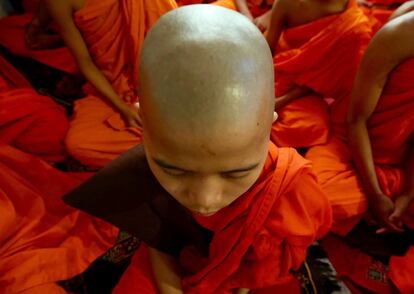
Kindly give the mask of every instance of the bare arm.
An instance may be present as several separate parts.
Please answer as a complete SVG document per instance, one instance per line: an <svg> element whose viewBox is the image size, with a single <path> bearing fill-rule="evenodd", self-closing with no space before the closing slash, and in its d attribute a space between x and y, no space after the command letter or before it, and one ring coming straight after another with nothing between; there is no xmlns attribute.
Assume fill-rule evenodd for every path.
<svg viewBox="0 0 414 294"><path fill-rule="evenodd" d="M60 33L67 46L71 51L77 61L80 70L88 81L120 112L131 126L138 126L137 122L139 119L138 113L128 106L118 95L114 90L111 85L99 69L95 65L91 58L87 47L81 35L72 18L73 8L69 0L45 0L49 13L58 26L60 31Z"/></svg>
<svg viewBox="0 0 414 294"><path fill-rule="evenodd" d="M379 100L383 89L389 75L394 68L404 60L414 53L414 45L409 43L407 28L402 28L405 24L392 23L394 25L388 25L381 30L372 40L365 53L356 77L350 103L348 115L348 132L349 142L356 166L361 179L364 190L373 211L380 226L392 231L401 231L401 229L387 219L394 210L394 206L389 198L384 195L379 185L372 154L372 150L367 125L368 120L374 111ZM408 32L412 31L411 27Z"/></svg>
<svg viewBox="0 0 414 294"><path fill-rule="evenodd" d="M285 17L286 5L284 0L276 0L273 5L271 12L271 18L269 27L266 35L266 39L268 43L273 54L274 54L276 49L279 42L280 37L283 30L285 21Z"/></svg>
<svg viewBox="0 0 414 294"><path fill-rule="evenodd" d="M414 1L406 1L408 2L404 3L393 12L389 19L389 21L393 19L409 12L414 10Z"/></svg>
<svg viewBox="0 0 414 294"><path fill-rule="evenodd" d="M244 15L252 21L253 21L253 17L248 7L247 2L246 0L235 0L236 6L240 13Z"/></svg>
<svg viewBox="0 0 414 294"><path fill-rule="evenodd" d="M300 86L294 86L294 88L284 95L276 98L275 109L275 110L279 110L288 104L297 99L311 93L313 91L312 90L306 87Z"/></svg>
<svg viewBox="0 0 414 294"><path fill-rule="evenodd" d="M183 292L181 288L181 279L179 267L177 260L173 257L166 254L162 253L155 249L150 248L150 255L151 263L156 280L158 288L161 294L182 294Z"/></svg>

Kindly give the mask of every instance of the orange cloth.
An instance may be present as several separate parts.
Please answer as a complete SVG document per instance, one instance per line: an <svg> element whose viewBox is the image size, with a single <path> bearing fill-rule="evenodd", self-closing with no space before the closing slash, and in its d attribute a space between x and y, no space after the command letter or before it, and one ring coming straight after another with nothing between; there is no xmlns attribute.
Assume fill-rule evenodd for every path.
<svg viewBox="0 0 414 294"><path fill-rule="evenodd" d="M0 45L8 49L13 54L24 57L31 58L51 67L70 73L74 73L78 72L76 63L69 50L65 47L55 49L41 50L31 50L26 47L25 42L25 26L33 19L33 14L29 13L22 15L16 15L10 16L0 19Z"/></svg>
<svg viewBox="0 0 414 294"><path fill-rule="evenodd" d="M404 182L403 162L410 147L408 138L414 133L414 85L411 80L414 73L414 58L399 65L390 76L379 100L374 112L369 120L368 126L374 161L379 182L384 193L390 197L395 197L402 193ZM344 99L340 103L332 105L332 137L326 145L313 147L308 152L306 157L314 162L314 170L323 189L328 196L333 208L334 222L333 231L340 234L346 234L361 218L368 208L368 203L352 160L352 155L347 143L346 118L348 109L349 99ZM406 214L406 224L414 228L414 203Z"/></svg>
<svg viewBox="0 0 414 294"><path fill-rule="evenodd" d="M401 293L414 293L414 279L413 281L414 273L414 246L412 246L404 257L392 257L390 261L390 269L389 276Z"/></svg>
<svg viewBox="0 0 414 294"><path fill-rule="evenodd" d="M0 65L2 66L0 70L0 140L24 151L38 156L47 161L60 161L64 159L66 155L63 144L69 125L65 110L54 102L51 98L37 94L35 90L29 87L28 83L23 76L2 58L0 56ZM15 89L15 85L20 86Z"/></svg>
<svg viewBox="0 0 414 294"><path fill-rule="evenodd" d="M191 248L185 248L181 253L180 261L185 273L182 283L184 293L231 293L232 289L242 288L259 289L257 293L276 293L280 288L298 284L290 271L298 269L305 258L308 246L329 231L331 220L331 211L325 196L320 190L310 169L310 165L292 149L286 148L279 149L270 143L269 154L263 172L255 184L243 195L232 204L210 217L193 216L202 226L214 232L210 246L208 259L201 256ZM136 282L138 287L141 279L147 283L152 281L152 277L135 277L127 272L118 287L126 293L134 293ZM149 275L148 270L133 268L144 265L145 258L143 262L135 261L130 270L140 275ZM131 288L131 292L125 290Z"/></svg>
<svg viewBox="0 0 414 294"><path fill-rule="evenodd" d="M305 147L325 143L329 132L329 120L327 104L321 98L340 99L350 93L360 59L371 37L371 29L369 21L353 0L349 0L348 8L342 13L325 17L304 25L287 29L282 34L278 46L277 53L274 57L276 97L280 97L289 92L295 85L308 87L316 93L306 97L307 102L302 102L298 99L279 111L281 119L274 123L272 133L272 141L281 146Z"/></svg>
<svg viewBox="0 0 414 294"><path fill-rule="evenodd" d="M114 89L125 102L129 104L136 102L137 96L138 68L140 51L146 33L157 20L165 13L177 7L175 0L104 0L88 0L83 8L74 14L75 23L82 34L94 62L111 84ZM96 167L101 167L122 153L140 142L141 138L141 130L128 130L118 112L101 99L99 94L91 85L87 84L84 90L89 96L76 102L74 115L66 142L68 152L82 163Z"/></svg>
<svg viewBox="0 0 414 294"><path fill-rule="evenodd" d="M389 277L390 272L387 266L358 249L351 247L338 237L331 234L320 241L322 246L326 252L337 273L338 278L344 281L349 288L359 289L351 292L357 294L369 293L386 294L394 294L395 292ZM413 293L410 291L402 292L403 293Z"/></svg>
<svg viewBox="0 0 414 294"><path fill-rule="evenodd" d="M257 17L265 13L270 10L272 6L274 1L272 0L247 0L247 4L251 13L253 17ZM221 6L229 9L236 10L237 10L237 6L235 2L235 0L219 0L211 3L211 4Z"/></svg>
<svg viewBox="0 0 414 294"><path fill-rule="evenodd" d="M370 7L362 7L363 10L372 23L373 31L376 32L387 22L391 15L397 7L407 1L401 0L368 0L374 6Z"/></svg>
<svg viewBox="0 0 414 294"><path fill-rule="evenodd" d="M101 221L88 216L67 206L59 198L81 182L81 175L71 175L62 173L40 160L0 142L0 286L2 293L16 293L22 291L26 293L41 293L34 291L37 287L49 289L53 289L52 283L72 277L83 272L92 261L102 254L115 242L117 231L114 227Z"/></svg>

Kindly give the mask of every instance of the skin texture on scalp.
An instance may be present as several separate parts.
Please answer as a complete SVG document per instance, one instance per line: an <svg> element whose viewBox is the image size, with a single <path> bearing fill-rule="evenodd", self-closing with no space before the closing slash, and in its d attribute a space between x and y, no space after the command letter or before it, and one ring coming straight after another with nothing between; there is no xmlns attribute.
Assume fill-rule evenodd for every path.
<svg viewBox="0 0 414 294"><path fill-rule="evenodd" d="M219 7L204 5L193 5L173 11L162 17L149 33L144 44L140 69L140 101L145 132L158 132L168 128L168 135L193 142L199 139L214 138L233 140L245 139L249 141L268 136L272 121L274 97L273 85L274 81L270 50L260 32L246 19L235 12Z"/></svg>

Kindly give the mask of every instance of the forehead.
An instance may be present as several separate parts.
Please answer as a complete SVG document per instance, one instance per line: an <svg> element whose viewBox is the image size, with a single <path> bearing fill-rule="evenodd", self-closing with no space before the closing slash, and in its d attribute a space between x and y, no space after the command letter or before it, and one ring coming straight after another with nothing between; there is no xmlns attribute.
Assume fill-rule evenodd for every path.
<svg viewBox="0 0 414 294"><path fill-rule="evenodd" d="M198 134L189 134L185 132L176 133L174 132L148 132L148 130L144 130L144 144L148 154L158 159L190 169L202 169L207 166L209 167L228 168L242 164L250 164L260 159L267 148L268 140L264 137L236 135L232 136L227 134L216 134L203 136L200 131Z"/></svg>

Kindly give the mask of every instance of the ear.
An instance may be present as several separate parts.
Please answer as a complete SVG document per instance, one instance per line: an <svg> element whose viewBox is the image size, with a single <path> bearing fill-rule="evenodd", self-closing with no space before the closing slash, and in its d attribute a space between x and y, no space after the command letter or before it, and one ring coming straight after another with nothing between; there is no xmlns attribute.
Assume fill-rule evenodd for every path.
<svg viewBox="0 0 414 294"><path fill-rule="evenodd" d="M276 111L274 111L273 116L273 123L278 119L278 115Z"/></svg>

